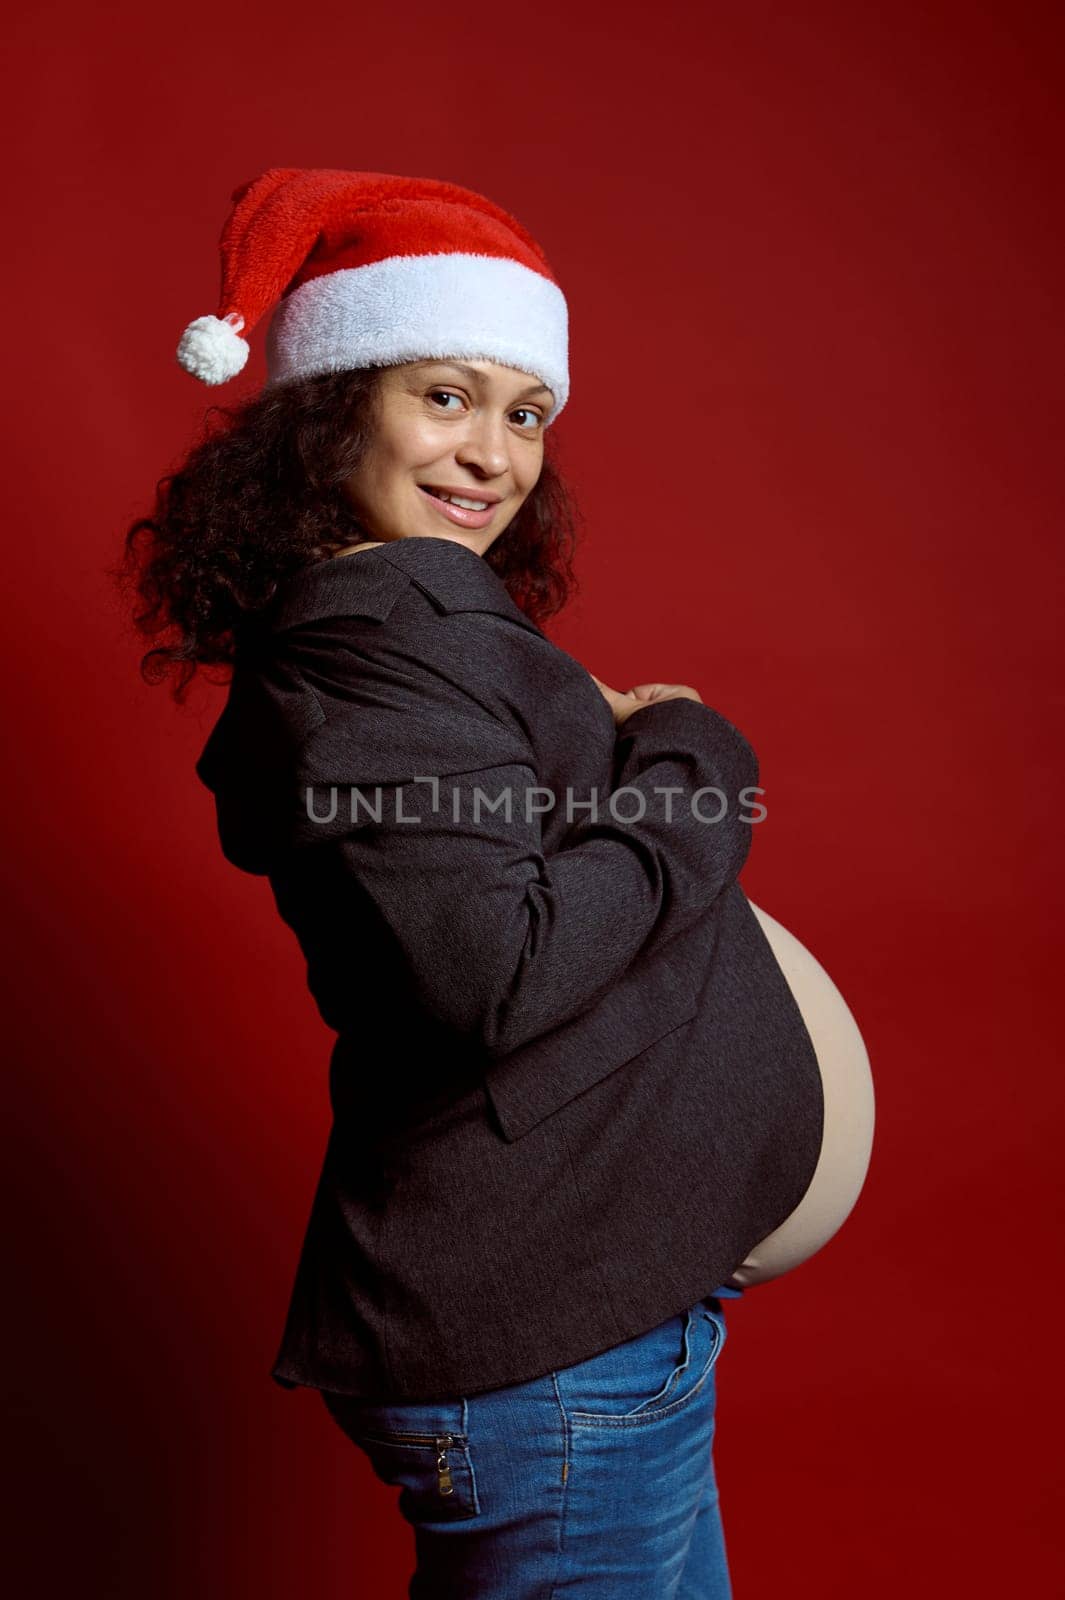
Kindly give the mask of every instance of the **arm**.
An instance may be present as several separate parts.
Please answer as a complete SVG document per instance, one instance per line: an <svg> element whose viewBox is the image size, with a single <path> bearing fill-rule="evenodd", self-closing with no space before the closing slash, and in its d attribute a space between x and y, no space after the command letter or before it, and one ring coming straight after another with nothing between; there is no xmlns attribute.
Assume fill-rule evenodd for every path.
<svg viewBox="0 0 1065 1600"><path fill-rule="evenodd" d="M709 706L684 698L650 704L628 717L616 740L616 787L632 791L618 797L616 821L606 795L598 796L598 815L577 809L561 848L545 854L539 815L526 816L526 792L539 784L532 752L520 728L459 701L419 694L408 666L404 683L332 718L303 745L299 770L299 843L332 850L372 904L379 927L406 965L426 1008L444 1024L498 1058L589 1009L636 958L695 924L738 875L750 848L750 830L739 791L758 782L757 756L737 729ZM691 794L710 785L722 790L729 805L721 821L702 820L692 812ZM307 785L319 816L328 816L334 784L338 811L329 823L313 823L306 814ZM697 801L704 818L716 817L722 801L711 793ZM354 784L366 803L351 822L348 797ZM658 786L682 790L672 797L672 818ZM380 801L380 821L365 808Z"/></svg>

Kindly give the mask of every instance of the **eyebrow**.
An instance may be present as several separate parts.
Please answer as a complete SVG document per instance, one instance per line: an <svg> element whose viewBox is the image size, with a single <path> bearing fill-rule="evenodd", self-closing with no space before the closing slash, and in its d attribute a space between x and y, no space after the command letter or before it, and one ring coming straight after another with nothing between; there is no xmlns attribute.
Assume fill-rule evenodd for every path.
<svg viewBox="0 0 1065 1600"><path fill-rule="evenodd" d="M483 381L485 375L463 362L444 359L434 360L424 363L427 366L447 366L465 373L472 381ZM539 383L526 388L515 398L519 399L541 392L551 396L551 391L546 385Z"/></svg>

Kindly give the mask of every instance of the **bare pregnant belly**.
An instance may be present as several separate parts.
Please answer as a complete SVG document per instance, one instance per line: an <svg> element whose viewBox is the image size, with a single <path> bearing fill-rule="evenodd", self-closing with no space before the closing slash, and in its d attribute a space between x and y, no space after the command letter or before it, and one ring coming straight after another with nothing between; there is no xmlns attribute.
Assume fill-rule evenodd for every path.
<svg viewBox="0 0 1065 1600"><path fill-rule="evenodd" d="M820 1156L810 1186L796 1210L750 1253L726 1283L745 1288L778 1277L812 1256L836 1233L855 1205L868 1171L874 1128L874 1091L868 1055L858 1027L840 992L819 962L786 928L752 903L750 908L755 913L799 1007L819 1062L824 1098L824 1132Z"/></svg>

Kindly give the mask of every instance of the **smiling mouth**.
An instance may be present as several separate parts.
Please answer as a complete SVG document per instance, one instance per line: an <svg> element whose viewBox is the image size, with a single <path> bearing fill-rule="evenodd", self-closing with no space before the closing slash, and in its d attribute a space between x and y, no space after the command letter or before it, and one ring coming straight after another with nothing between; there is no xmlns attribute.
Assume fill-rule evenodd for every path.
<svg viewBox="0 0 1065 1600"><path fill-rule="evenodd" d="M430 485L422 484L418 486L425 492L446 504L455 504L461 508L476 511L482 511L489 510L496 502L480 500L472 496L459 496L443 492Z"/></svg>
<svg viewBox="0 0 1065 1600"><path fill-rule="evenodd" d="M432 490L427 483L419 483L419 487L428 494L432 494L432 498L442 502L447 506L459 506L463 510L489 510L494 503L490 501L479 501L463 494L444 494L439 490Z"/></svg>

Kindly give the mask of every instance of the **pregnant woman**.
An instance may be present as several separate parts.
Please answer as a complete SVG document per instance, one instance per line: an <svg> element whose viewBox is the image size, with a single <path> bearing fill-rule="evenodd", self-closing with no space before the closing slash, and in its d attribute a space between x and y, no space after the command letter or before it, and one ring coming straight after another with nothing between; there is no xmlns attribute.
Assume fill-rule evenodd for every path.
<svg viewBox="0 0 1065 1600"><path fill-rule="evenodd" d="M717 1363L726 1337L725 1301L811 1256L846 1218L865 1178L874 1120L868 1061L847 1006L817 961L739 887L760 795L757 756L745 736L689 686L648 682L622 694L551 642L539 625L567 599L574 511L546 444L569 391L566 301L540 248L514 218L483 197L448 182L329 170L273 169L237 190L223 233L219 314L191 322L177 349L181 365L211 385L237 375L249 353L242 337L271 306L264 391L227 413L159 487L154 512L131 527L127 550L151 676L175 672L179 698L200 663L232 668L227 701L196 766L213 795L226 859L266 880L306 959L309 989L336 1038L328 1071L333 1120L272 1376L282 1387L309 1386L398 1499L416 1540L410 1596L529 1600L573 1591L592 1600L716 1600L731 1593L712 1454Z"/></svg>

